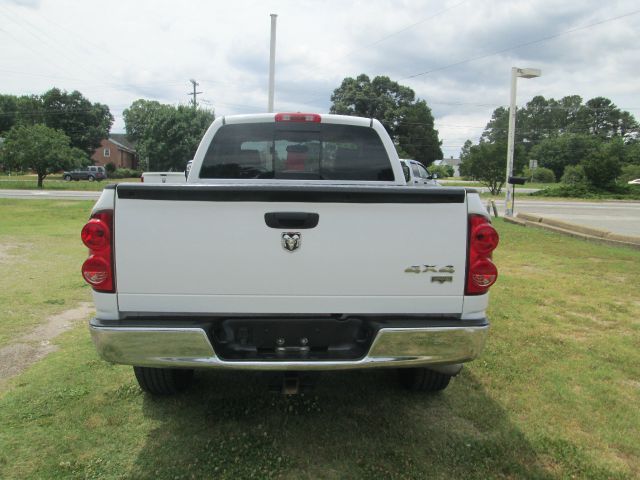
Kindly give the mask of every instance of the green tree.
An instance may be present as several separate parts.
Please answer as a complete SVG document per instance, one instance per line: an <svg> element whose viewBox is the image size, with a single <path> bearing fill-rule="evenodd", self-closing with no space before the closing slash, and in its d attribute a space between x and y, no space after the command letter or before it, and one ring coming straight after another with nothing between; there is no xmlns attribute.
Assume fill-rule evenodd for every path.
<svg viewBox="0 0 640 480"><path fill-rule="evenodd" d="M640 141L635 141L625 145L624 154L624 159L623 161L625 164L640 165Z"/></svg>
<svg viewBox="0 0 640 480"><path fill-rule="evenodd" d="M538 166L552 169L556 178L561 178L567 166L573 166L577 165L590 154L599 148L600 141L593 136L580 134L563 134L565 135L547 138L532 148L528 158L538 161Z"/></svg>
<svg viewBox="0 0 640 480"><path fill-rule="evenodd" d="M71 145L82 150L90 156L99 145L102 139L107 138L113 121L113 117L110 112L108 106L98 103L92 103L78 91L68 92L54 88L41 95L33 95L17 97L8 95L0 96L0 133L9 130L15 125L29 125L44 124L51 128L61 130L70 138Z"/></svg>
<svg viewBox="0 0 640 480"><path fill-rule="evenodd" d="M156 171L177 170L184 170L187 161L192 158L202 137L214 118L213 111L200 109L195 110L190 106L183 105L175 106L164 104L154 101L139 99L123 112L127 134L130 139L137 142L138 153L149 169Z"/></svg>
<svg viewBox="0 0 640 480"><path fill-rule="evenodd" d="M617 157L608 152L606 148L603 148L591 153L582 163L586 179L593 187L601 189L609 189L614 185L617 178L621 173L621 163Z"/></svg>
<svg viewBox="0 0 640 480"><path fill-rule="evenodd" d="M470 150L473 144L471 140L467 139L461 148L461 150L459 156L460 160L462 161L466 158L467 158L470 153Z"/></svg>
<svg viewBox="0 0 640 480"><path fill-rule="evenodd" d="M505 142L497 143L481 142L479 145L471 146L469 155L461 162L461 171L465 171L467 175L479 181L489 188L492 195L499 194L504 185L505 180L507 145ZM526 156L523 147L519 145L514 148L514 172L521 172L526 162Z"/></svg>
<svg viewBox="0 0 640 480"><path fill-rule="evenodd" d="M98 103L92 103L78 91L68 92L53 88L43 94L40 98L42 106L44 122L48 127L61 130L70 138L71 146L78 148L90 156L100 145L101 140L107 138L114 119L111 114L108 106Z"/></svg>
<svg viewBox="0 0 640 480"><path fill-rule="evenodd" d="M53 129L41 124L29 126L19 125L13 127L7 134L2 149L3 160L14 167L28 168L36 172L38 177L38 187L42 188L45 177L60 170L78 167L87 161L86 154L80 149L70 146L70 140L62 131Z"/></svg>
<svg viewBox="0 0 640 480"><path fill-rule="evenodd" d="M393 140L400 156L416 159L428 166L435 160L442 158L441 142L434 127L434 120L431 110L425 101L415 97L415 93L411 88L401 85L385 76L377 76L372 80L364 73L355 78L346 77L331 96L332 103L330 113L375 118L381 122Z"/></svg>
<svg viewBox="0 0 640 480"><path fill-rule="evenodd" d="M0 95L0 135L10 130L15 123L17 114L18 97L11 95Z"/></svg>

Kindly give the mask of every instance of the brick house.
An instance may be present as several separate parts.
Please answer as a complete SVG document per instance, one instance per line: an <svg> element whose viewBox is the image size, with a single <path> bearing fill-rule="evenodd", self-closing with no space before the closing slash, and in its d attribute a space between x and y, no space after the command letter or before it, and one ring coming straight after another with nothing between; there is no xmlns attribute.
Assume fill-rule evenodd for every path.
<svg viewBox="0 0 640 480"><path fill-rule="evenodd" d="M118 168L138 169L139 159L135 149L135 145L126 138L126 134L118 134L112 133L107 139L103 139L99 148L97 148L91 158L95 165L100 166L104 166L109 163L113 163Z"/></svg>

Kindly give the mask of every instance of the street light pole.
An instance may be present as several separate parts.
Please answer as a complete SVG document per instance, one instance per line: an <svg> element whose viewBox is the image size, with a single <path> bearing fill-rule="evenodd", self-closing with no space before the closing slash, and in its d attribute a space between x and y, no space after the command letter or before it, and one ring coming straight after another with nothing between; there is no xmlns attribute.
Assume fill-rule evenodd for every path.
<svg viewBox="0 0 640 480"><path fill-rule="evenodd" d="M272 113L274 110L274 93L275 85L274 81L275 73L275 60L276 38L276 28L277 14L270 14L271 20L270 54L269 71L268 101L268 113Z"/></svg>
<svg viewBox="0 0 640 480"><path fill-rule="evenodd" d="M532 78L541 76L541 70L537 69L527 68L522 69L512 66L511 73L510 102L508 132L507 159L505 185L506 190L505 201L505 216L513 216L513 204L509 205L512 200L512 192L509 187L509 179L513 174L514 147L515 135L516 111L516 98L517 78Z"/></svg>

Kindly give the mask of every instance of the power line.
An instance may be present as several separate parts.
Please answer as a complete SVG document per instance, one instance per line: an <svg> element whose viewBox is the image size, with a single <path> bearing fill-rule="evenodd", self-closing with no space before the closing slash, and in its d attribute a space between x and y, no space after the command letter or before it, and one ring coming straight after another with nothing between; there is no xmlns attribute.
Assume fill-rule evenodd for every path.
<svg viewBox="0 0 640 480"><path fill-rule="evenodd" d="M556 34L525 42L493 52L473 57L439 67L419 73L402 78L400 80L410 79L440 71L467 63L482 59L512 50L539 43L590 28L606 23L628 17L640 13L640 10L636 10L625 14L595 22L590 24L563 31Z"/></svg>
<svg viewBox="0 0 640 480"><path fill-rule="evenodd" d="M73 58L67 53L68 49L67 47L59 45L57 41L42 31L42 29L20 16L14 17L14 13L7 9L0 7L0 12L9 20L19 27L24 32L30 35L38 42L43 45L47 45L55 51L57 55L66 58L70 65L77 66L80 62L80 68L90 76L102 77L104 72L89 61L78 62L78 60ZM85 66L92 67L93 73L86 69Z"/></svg>

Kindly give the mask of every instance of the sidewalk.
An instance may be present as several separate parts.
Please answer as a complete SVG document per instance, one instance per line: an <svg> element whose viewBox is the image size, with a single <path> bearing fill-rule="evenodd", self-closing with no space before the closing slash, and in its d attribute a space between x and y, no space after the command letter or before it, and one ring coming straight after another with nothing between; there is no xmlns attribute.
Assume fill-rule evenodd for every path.
<svg viewBox="0 0 640 480"><path fill-rule="evenodd" d="M511 223L529 227L540 228L589 241L616 246L625 246L640 250L640 236L623 235L604 230L541 216L527 213L519 212L516 217L504 217L504 220Z"/></svg>

